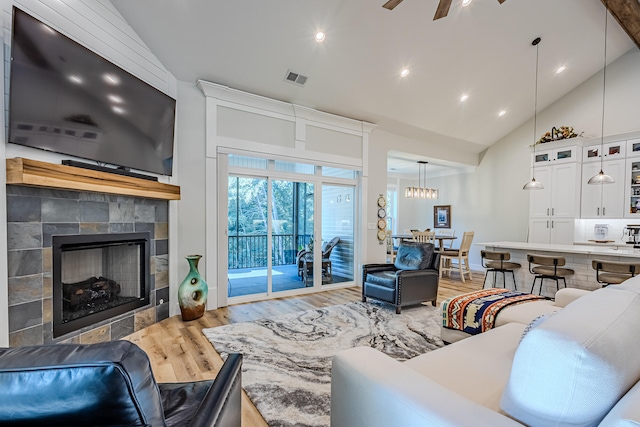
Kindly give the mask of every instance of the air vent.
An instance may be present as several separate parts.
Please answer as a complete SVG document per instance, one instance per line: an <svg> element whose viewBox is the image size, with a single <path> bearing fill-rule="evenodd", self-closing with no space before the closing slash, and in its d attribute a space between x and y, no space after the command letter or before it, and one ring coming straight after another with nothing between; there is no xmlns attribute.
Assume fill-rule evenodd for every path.
<svg viewBox="0 0 640 427"><path fill-rule="evenodd" d="M308 77L288 70L286 75L285 78L286 81L302 86L306 83Z"/></svg>

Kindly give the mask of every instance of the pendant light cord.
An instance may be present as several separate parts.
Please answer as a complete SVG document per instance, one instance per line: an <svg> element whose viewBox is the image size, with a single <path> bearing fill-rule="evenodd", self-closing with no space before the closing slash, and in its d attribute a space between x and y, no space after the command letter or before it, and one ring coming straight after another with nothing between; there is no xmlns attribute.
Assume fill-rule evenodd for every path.
<svg viewBox="0 0 640 427"><path fill-rule="evenodd" d="M604 132L605 110L605 103L606 81L606 71L607 49L607 33L608 13L608 8L605 4L605 27L604 31L605 35L604 40L604 55L603 78L603 84L602 107L602 114L601 137L601 151L600 155L601 161L601 173L603 169L604 145Z"/></svg>
<svg viewBox="0 0 640 427"><path fill-rule="evenodd" d="M538 53L539 49L538 45L541 40L540 38L536 38L533 42L536 47L536 66L535 81L534 104L534 158L535 156L536 143L537 127L537 108L538 86L538 71L539 55ZM534 169L535 167L535 157L534 159Z"/></svg>

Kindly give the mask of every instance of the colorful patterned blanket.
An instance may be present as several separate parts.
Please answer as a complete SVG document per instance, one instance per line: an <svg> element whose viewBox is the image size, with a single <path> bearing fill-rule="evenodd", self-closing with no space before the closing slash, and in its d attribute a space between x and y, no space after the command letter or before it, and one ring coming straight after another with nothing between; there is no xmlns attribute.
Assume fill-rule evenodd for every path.
<svg viewBox="0 0 640 427"><path fill-rule="evenodd" d="M467 293L444 301L442 306L443 326L447 328L460 330L473 335L486 331L494 327L496 316L503 308L510 306L527 302L534 300L547 299L544 297L506 289L500 289L493 288Z"/></svg>

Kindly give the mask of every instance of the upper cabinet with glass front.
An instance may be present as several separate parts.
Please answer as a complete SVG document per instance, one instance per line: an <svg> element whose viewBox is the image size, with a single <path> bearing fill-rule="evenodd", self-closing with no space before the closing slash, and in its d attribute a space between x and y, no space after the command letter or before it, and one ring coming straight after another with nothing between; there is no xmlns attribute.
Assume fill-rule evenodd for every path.
<svg viewBox="0 0 640 427"><path fill-rule="evenodd" d="M620 158L625 158L626 145L626 141L620 141L616 142L608 143L602 146L601 144L585 146L583 149L582 163L600 161L601 159L605 161Z"/></svg>
<svg viewBox="0 0 640 427"><path fill-rule="evenodd" d="M550 149L537 150L532 156L532 161L536 166L557 164L561 163L576 162L580 162L580 151L578 150L578 146L565 146L567 147L562 147Z"/></svg>
<svg viewBox="0 0 640 427"><path fill-rule="evenodd" d="M631 139L626 141L626 153L627 157L640 157L640 139Z"/></svg>

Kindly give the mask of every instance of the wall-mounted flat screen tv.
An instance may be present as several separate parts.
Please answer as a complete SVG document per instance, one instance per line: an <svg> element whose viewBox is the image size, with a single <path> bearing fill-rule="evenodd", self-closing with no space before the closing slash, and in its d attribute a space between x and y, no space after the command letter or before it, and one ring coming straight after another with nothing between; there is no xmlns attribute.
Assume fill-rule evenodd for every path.
<svg viewBox="0 0 640 427"><path fill-rule="evenodd" d="M172 175L175 110L175 100L14 6L13 19L9 101L9 142L96 161L99 165L111 165L151 172L163 175Z"/></svg>

